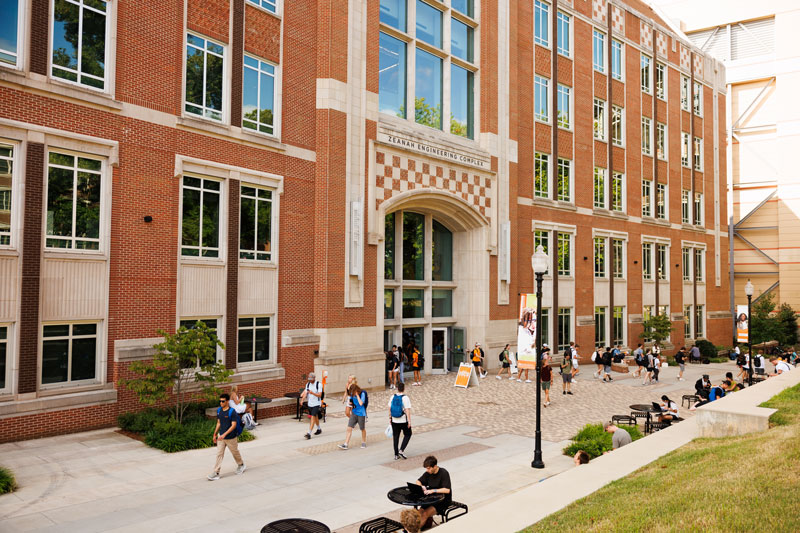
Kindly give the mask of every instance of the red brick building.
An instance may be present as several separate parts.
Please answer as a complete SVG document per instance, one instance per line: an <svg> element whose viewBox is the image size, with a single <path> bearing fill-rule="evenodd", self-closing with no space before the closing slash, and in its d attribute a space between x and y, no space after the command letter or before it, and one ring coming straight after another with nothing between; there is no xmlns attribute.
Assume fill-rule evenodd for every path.
<svg viewBox="0 0 800 533"><path fill-rule="evenodd" d="M308 370L327 371L330 390L339 390L350 372L367 388L383 385L383 349L415 341L424 353L426 372L445 372L460 349L481 341L491 362L503 343L515 343L519 293L532 291L531 253L541 243L552 257L540 319L546 343L562 345L574 338L588 354L593 343L635 346L645 314L668 313L675 324L672 346L703 337L720 344L730 338L725 190L725 81L722 66L681 38L642 1L573 0L557 2L501 0L199 0L127 3L116 0L18 0L0 27L0 423L4 435L33 437L112 425L118 413L138 407L134 395L118 386L131 361L149 357L159 329L173 331L184 321L206 320L227 345L219 354L244 392L276 397L300 387Z"/></svg>

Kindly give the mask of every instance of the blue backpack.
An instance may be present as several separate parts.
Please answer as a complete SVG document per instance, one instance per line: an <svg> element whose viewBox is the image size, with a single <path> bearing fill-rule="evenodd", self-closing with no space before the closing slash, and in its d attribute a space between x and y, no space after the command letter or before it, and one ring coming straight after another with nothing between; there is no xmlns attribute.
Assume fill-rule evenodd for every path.
<svg viewBox="0 0 800 533"><path fill-rule="evenodd" d="M393 397L390 409L391 416L394 418L401 418L404 414L403 399L402 401L403 395L399 395L395 394Z"/></svg>
<svg viewBox="0 0 800 533"><path fill-rule="evenodd" d="M235 412L237 411L231 407L229 407L229 415L231 419L231 423L236 422L236 426L232 432L234 436L238 438L242 433L244 429L244 424L239 413ZM218 407L217 414L218 418L221 413L221 407Z"/></svg>

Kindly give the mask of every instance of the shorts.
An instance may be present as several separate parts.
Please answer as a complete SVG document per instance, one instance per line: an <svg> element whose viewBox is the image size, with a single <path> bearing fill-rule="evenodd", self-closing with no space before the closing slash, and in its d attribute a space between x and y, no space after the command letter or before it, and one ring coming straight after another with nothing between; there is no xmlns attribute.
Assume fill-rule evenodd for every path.
<svg viewBox="0 0 800 533"><path fill-rule="evenodd" d="M610 374L611 372L611 365L604 365L604 373L606 374Z"/></svg>
<svg viewBox="0 0 800 533"><path fill-rule="evenodd" d="M551 381L542 381L541 384L542 390L549 390L551 387Z"/></svg>
<svg viewBox="0 0 800 533"><path fill-rule="evenodd" d="M562 379L564 383L571 383L572 381L572 375L569 373L563 373L562 375Z"/></svg>
<svg viewBox="0 0 800 533"><path fill-rule="evenodd" d="M685 369L685 364L683 363L679 363L679 367L681 372L683 372Z"/></svg>
<svg viewBox="0 0 800 533"><path fill-rule="evenodd" d="M643 361L637 361L636 364L641 367L646 367L646 363Z"/></svg>
<svg viewBox="0 0 800 533"><path fill-rule="evenodd" d="M573 360L572 364L573 366L573 368L577 369L579 368L579 364L577 360Z"/></svg>
<svg viewBox="0 0 800 533"><path fill-rule="evenodd" d="M480 361L473 361L473 365L477 367L478 367L482 366L482 362Z"/></svg>
<svg viewBox="0 0 800 533"><path fill-rule="evenodd" d="M358 423L359 429L364 430L365 428L365 416L353 414L351 413L348 423L348 428L354 428Z"/></svg>
<svg viewBox="0 0 800 533"><path fill-rule="evenodd" d="M502 368L508 368L510 367L510 363L506 362L505 362L503 363L502 364Z"/></svg>
<svg viewBox="0 0 800 533"><path fill-rule="evenodd" d="M655 370L654 367L646 367L647 372L653 372Z"/></svg>
<svg viewBox="0 0 800 533"><path fill-rule="evenodd" d="M312 417L319 417L320 410L320 406L315 406L313 407L309 407L309 415Z"/></svg>

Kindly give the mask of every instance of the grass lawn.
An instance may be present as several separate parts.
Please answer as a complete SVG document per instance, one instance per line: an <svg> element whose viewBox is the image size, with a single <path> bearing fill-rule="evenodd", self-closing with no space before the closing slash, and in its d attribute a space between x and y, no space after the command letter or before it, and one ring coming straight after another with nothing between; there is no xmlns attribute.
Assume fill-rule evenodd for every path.
<svg viewBox="0 0 800 533"><path fill-rule="evenodd" d="M744 436L716 439L697 439L631 474L545 518L523 532L556 531L730 531L797 532L800 528L800 384L781 393L761 406L780 409L771 419L773 426L768 431Z"/></svg>

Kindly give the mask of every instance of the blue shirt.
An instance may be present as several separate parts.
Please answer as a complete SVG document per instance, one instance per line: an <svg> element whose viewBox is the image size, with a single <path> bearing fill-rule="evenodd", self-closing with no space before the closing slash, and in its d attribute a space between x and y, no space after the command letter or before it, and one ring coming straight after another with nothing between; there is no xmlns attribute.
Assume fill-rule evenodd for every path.
<svg viewBox="0 0 800 533"><path fill-rule="evenodd" d="M366 409L363 404L365 401L365 394L363 390L360 394L361 404L358 403L358 399L355 395L351 397L352 409L352 414L359 416L366 416Z"/></svg>
<svg viewBox="0 0 800 533"><path fill-rule="evenodd" d="M224 434L232 425L232 421L240 423L234 409L231 407L226 411L219 407L217 417L220 423L219 434L220 435ZM235 431L231 431L225 438L225 440L236 438Z"/></svg>

